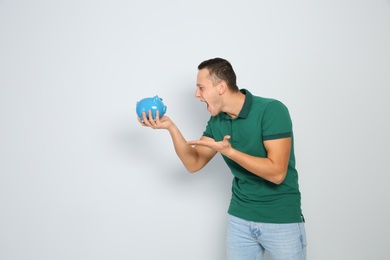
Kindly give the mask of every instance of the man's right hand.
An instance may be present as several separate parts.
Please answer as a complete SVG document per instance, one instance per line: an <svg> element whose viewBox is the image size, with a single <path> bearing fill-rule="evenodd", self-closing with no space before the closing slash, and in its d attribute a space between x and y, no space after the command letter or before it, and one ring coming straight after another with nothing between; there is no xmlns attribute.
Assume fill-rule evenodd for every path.
<svg viewBox="0 0 390 260"><path fill-rule="evenodd" d="M143 122L138 116L138 119L139 123L143 126L150 127L154 129L168 129L171 125L172 127L173 123L170 118L165 115L160 118L158 109L156 112L156 118L157 119L153 120L152 112L150 109L148 112L149 117L147 117L145 112L142 112L142 116Z"/></svg>

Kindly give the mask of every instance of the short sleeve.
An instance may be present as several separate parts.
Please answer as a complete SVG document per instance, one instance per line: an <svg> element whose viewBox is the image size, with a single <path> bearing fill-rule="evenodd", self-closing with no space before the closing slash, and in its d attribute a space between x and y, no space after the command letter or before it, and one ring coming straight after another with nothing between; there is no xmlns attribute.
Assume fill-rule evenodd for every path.
<svg viewBox="0 0 390 260"><path fill-rule="evenodd" d="M262 126L263 124L262 130L263 140L271 140L290 137L292 136L292 123L290 115L288 110L286 106L280 101L274 100L267 105L265 109L262 121Z"/></svg>

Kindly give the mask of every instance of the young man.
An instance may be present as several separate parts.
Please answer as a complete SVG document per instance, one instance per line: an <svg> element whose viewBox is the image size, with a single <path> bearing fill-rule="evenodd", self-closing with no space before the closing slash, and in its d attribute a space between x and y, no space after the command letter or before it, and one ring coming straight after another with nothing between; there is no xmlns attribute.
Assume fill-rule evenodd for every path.
<svg viewBox="0 0 390 260"><path fill-rule="evenodd" d="M165 115L161 118L157 115L154 121L150 110L148 116L143 112L143 121L138 118L141 125L157 129L167 129L171 136L176 153L188 171L192 173L201 170L217 153L221 154L234 175L231 200L228 212L227 247L227 258L233 260L261 260L266 250L272 260L306 260L306 241L305 228L301 208L301 200L294 154L292 124L288 110L284 104L277 100L255 96L245 89L239 89L236 83L236 76L232 66L226 59L216 58L202 62L198 67L196 98L205 103L211 116L200 140L186 141L177 127L171 119Z"/></svg>

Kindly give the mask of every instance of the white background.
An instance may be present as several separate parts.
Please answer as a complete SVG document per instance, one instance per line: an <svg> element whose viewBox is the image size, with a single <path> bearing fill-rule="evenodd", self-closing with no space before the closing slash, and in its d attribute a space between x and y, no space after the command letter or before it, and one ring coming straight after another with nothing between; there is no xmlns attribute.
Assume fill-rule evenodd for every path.
<svg viewBox="0 0 390 260"><path fill-rule="evenodd" d="M203 60L215 57L227 58L236 70L239 88L248 88L253 94L280 99L289 107L294 125L297 164L308 239L308 259L325 260L365 259L388 260L390 235L389 189L390 121L389 117L390 57L390 0L274 1L173 1L126 1L122 0L100 1L81 0L63 1L0 1L0 260L25 259L29 260L92 259L160 259L213 260L224 259L225 224L232 177L219 154L203 170L192 175L188 174L175 154L168 132L141 127L136 120L135 105L141 98L159 95L167 106L167 113L177 124L187 139L199 139L209 116L204 104L194 98L197 66Z"/></svg>

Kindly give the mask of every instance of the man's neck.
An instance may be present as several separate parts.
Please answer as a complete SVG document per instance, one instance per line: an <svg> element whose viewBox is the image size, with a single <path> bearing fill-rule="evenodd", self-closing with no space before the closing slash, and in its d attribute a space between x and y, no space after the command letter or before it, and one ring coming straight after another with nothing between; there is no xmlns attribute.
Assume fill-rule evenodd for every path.
<svg viewBox="0 0 390 260"><path fill-rule="evenodd" d="M226 109L224 112L233 118L237 117L241 111L245 102L246 95L241 92L237 92L239 93L233 93L228 96L226 102L225 100L226 105Z"/></svg>

